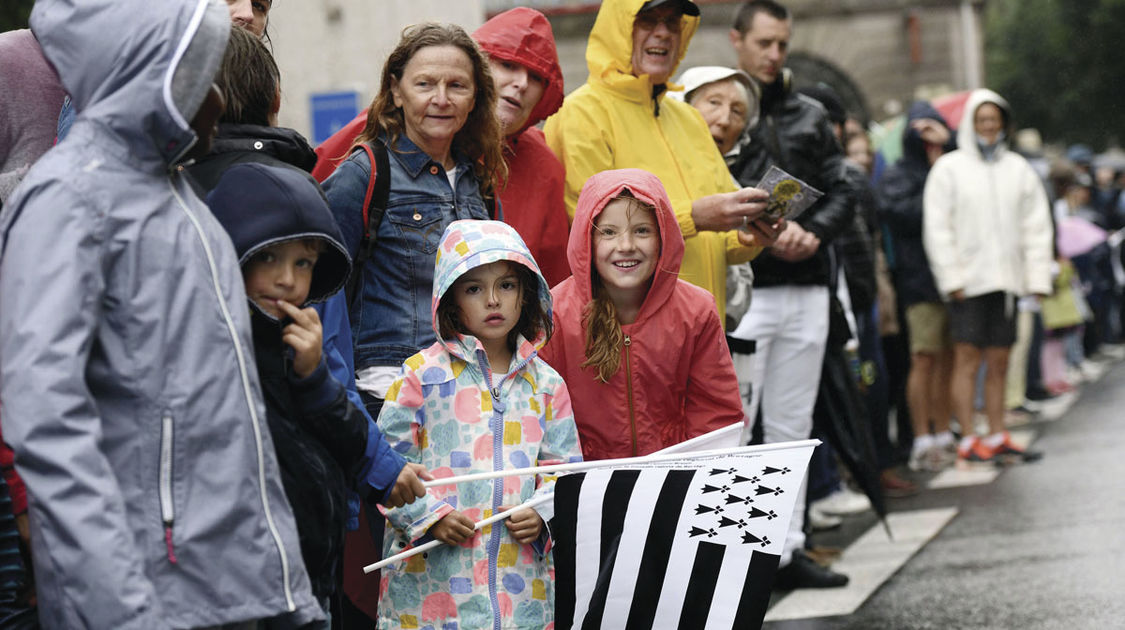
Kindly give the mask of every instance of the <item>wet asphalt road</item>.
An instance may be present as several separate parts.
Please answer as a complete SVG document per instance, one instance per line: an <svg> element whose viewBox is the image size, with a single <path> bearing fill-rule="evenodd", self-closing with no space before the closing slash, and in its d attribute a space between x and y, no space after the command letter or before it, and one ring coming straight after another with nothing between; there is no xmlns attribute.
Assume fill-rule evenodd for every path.
<svg viewBox="0 0 1125 630"><path fill-rule="evenodd" d="M771 622L763 626L769 630L912 629L1125 629L1125 363L1117 362L1099 381L1085 385L1073 406L1057 420L1028 425L1037 434L1033 447L1046 453L1042 461L1005 468L994 481L980 485L927 490L914 498L891 500L892 512L956 507L957 515L850 614ZM849 545L876 521L872 515L849 518L841 530L813 537L815 543L843 546L846 559Z"/></svg>

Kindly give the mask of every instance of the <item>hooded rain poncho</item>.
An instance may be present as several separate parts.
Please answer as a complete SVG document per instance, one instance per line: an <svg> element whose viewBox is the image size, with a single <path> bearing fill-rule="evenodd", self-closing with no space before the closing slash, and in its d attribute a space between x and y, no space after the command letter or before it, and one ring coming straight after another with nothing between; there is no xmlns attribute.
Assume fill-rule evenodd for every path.
<svg viewBox="0 0 1125 630"><path fill-rule="evenodd" d="M1048 294L1052 291L1050 267L1053 255L1053 228L1045 189L1037 174L1024 158L1008 149L1002 137L988 160L982 154L974 123L976 111L986 103L993 103L1010 116L1010 108L1004 99L991 90L977 89L971 94L966 104L957 135L958 149L939 158L929 173L924 192L924 246L938 288L943 297L962 289L967 298L1000 291L1015 295Z"/></svg>
<svg viewBox="0 0 1125 630"><path fill-rule="evenodd" d="M736 187L700 113L691 106L667 97L663 91L655 95L649 75L633 76L631 64L633 20L646 0L606 0L601 6L589 39L586 54L589 77L587 83L568 96L559 112L547 120L545 130L548 143L566 167L566 207L574 219L579 193L588 178L607 169L642 168L657 176L666 190L685 245L680 277L712 293L723 322L726 298L726 265L750 261L761 249L741 246L735 232L698 231L692 218L692 201L709 195L736 191ZM700 17L683 16L677 63L682 59L699 24Z"/></svg>
<svg viewBox="0 0 1125 630"><path fill-rule="evenodd" d="M553 290L555 301L555 334L543 352L544 359L562 375L573 394L575 414L586 459L603 459L644 455L743 420L742 404L731 358L714 303L706 292L676 277L684 251L684 242L664 190L655 176L635 168L602 173L590 178L580 198L567 253L573 275ZM594 296L591 228L602 210L626 188L638 199L655 207L662 246L654 278L635 322L621 326L625 337L620 367L607 384L596 379L595 367L580 367L585 360L586 331L583 319L584 309Z"/></svg>
<svg viewBox="0 0 1125 630"><path fill-rule="evenodd" d="M504 156L509 169L508 179L500 185L499 194L505 221L514 227L524 240L548 282L552 287L570 274L564 257L569 226L564 198L565 174L562 164L547 145L542 131L533 126L556 112L563 102L563 80L551 26L544 15L534 9L519 7L497 15L474 32L472 37L491 58L523 65L543 79L544 87L542 96L521 128L507 134Z"/></svg>
<svg viewBox="0 0 1125 630"><path fill-rule="evenodd" d="M211 86L231 29L227 8L214 0L39 0L30 23L79 113L69 136L35 164L0 216L0 296L0 356L4 427L28 489L40 619L46 628L104 628L144 630L210 626L293 613L288 620L297 626L323 616L309 589L291 510L283 492L253 362L249 315L237 258L229 238L176 166L198 139L189 124Z"/></svg>
<svg viewBox="0 0 1125 630"><path fill-rule="evenodd" d="M544 312L551 313L551 293L515 230L501 222L464 220L452 223L443 235L435 267L432 306L436 344L409 358L389 391L378 422L392 447L413 462L423 463L437 478L458 475L582 460L567 387L557 372L536 355L547 339L544 331L529 341L520 335L508 374L493 374L483 346L473 335L460 335L453 339L442 338L437 322L439 301L459 277L474 268L497 261L509 261L533 270L539 282L523 291L534 291ZM554 604L546 547L548 528L533 545L518 545L504 525L498 524L479 530L460 547L443 546L382 570L379 629L385 630L423 626L471 628L547 628L553 622ZM431 488L426 498L386 513L389 524L384 543L385 557L415 542L434 524L455 508L476 521L498 512L501 505L514 506L551 491L554 477L524 475ZM535 508L546 523L553 515L553 504L548 502Z"/></svg>

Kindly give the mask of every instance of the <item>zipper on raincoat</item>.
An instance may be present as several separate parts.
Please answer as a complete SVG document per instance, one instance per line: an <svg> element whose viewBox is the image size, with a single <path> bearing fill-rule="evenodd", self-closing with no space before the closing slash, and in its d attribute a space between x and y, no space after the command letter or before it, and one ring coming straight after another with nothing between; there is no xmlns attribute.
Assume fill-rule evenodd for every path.
<svg viewBox="0 0 1125 630"><path fill-rule="evenodd" d="M168 559L173 564L177 563L173 542L173 529L175 517L172 492L173 454L173 420L170 414L162 415L158 491Z"/></svg>
<svg viewBox="0 0 1125 630"><path fill-rule="evenodd" d="M281 566L283 587L287 610L291 612L297 609L292 590L288 553L275 522L269 499L265 466L265 447L262 428L251 385L248 365L235 323L225 300L223 288L218 275L218 265L203 227L176 187L175 179L177 175L174 171L168 181L170 191L191 224L204 251L212 287L221 315L231 339L239 372L243 395L249 413L256 451L258 489L268 530L278 552Z"/></svg>
<svg viewBox="0 0 1125 630"><path fill-rule="evenodd" d="M503 417L503 405L500 400L502 381L494 386L492 370L486 354L483 350L477 350L476 355L479 368L484 376L486 388L491 396L492 416L488 422L493 432L493 470L497 470L497 456L499 455L500 467L503 467L502 449L504 424ZM488 560L488 587L494 630L500 630L500 608L497 585L497 567L501 533L495 524L490 537L485 546ZM493 511L497 510L503 496L503 478L493 480L492 499Z"/></svg>
<svg viewBox="0 0 1125 630"><path fill-rule="evenodd" d="M637 430L635 420L631 376L630 353L631 338L627 335L623 340L625 359L626 392L631 432L632 448L632 456L636 457L638 455L637 436Z"/></svg>

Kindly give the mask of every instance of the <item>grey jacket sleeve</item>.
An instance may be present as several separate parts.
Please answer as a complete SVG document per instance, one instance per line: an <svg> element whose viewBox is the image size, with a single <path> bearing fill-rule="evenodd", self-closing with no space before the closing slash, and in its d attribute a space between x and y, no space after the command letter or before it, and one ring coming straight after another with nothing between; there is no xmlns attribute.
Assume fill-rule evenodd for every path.
<svg viewBox="0 0 1125 630"><path fill-rule="evenodd" d="M109 328L101 316L106 291L105 266L107 243L105 216L81 201L81 197L57 183L24 191L16 207L6 207L0 227L5 241L0 260L0 354L3 358L0 380L4 435L16 453L17 467L29 491L35 562L44 622L47 627L165 628L151 582L146 577L137 544L128 525L120 486L99 443L104 439L102 422L88 383L91 355L97 352L97 338Z"/></svg>

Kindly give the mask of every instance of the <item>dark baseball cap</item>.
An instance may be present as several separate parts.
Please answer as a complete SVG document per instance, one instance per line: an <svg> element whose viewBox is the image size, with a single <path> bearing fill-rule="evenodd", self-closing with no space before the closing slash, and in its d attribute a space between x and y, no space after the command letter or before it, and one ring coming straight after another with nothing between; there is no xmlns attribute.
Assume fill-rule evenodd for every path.
<svg viewBox="0 0 1125 630"><path fill-rule="evenodd" d="M639 13L666 5L674 5L678 7L684 15L695 17L700 16L700 10L698 6L690 0L649 0L641 6L637 13Z"/></svg>

